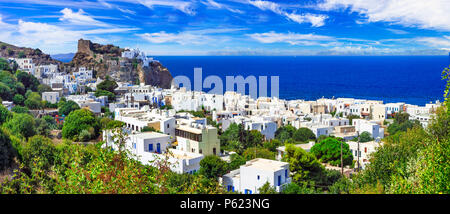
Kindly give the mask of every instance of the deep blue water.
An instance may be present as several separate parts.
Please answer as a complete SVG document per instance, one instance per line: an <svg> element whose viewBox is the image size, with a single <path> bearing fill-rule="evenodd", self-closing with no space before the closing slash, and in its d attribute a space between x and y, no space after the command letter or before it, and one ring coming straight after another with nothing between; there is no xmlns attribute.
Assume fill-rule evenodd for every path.
<svg viewBox="0 0 450 214"><path fill-rule="evenodd" d="M437 100L442 100L445 81L441 80L441 73L444 68L449 65L449 57L445 56L296 56L170 56L159 56L154 57L168 68L173 76L182 75L188 76L193 84L193 67L203 67L203 79L209 75L216 75L222 78L225 88L225 76L234 76L241 75L245 77L250 75L259 76L279 76L280 85L279 94L281 99L300 99L313 100L323 97L329 98L333 97L345 97L381 100L385 102L403 102L421 105ZM270 89L270 77L268 84Z"/></svg>

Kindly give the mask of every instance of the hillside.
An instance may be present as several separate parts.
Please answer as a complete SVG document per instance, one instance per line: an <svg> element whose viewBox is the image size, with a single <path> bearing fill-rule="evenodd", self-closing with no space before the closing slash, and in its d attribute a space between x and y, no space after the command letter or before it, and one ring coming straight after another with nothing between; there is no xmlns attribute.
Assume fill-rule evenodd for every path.
<svg viewBox="0 0 450 214"><path fill-rule="evenodd" d="M44 53L39 49L35 49L22 47L18 47L13 45L2 42L0 42L0 57L7 58L32 58L34 63L37 65L46 64L58 64L58 65L62 64L62 62L54 59L49 55Z"/></svg>

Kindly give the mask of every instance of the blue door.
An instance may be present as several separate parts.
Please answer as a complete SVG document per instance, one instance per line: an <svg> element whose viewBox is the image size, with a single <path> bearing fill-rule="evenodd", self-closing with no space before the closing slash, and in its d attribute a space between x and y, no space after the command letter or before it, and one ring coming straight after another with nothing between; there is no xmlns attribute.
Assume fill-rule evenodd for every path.
<svg viewBox="0 0 450 214"><path fill-rule="evenodd" d="M153 144L149 144L148 147L149 152L153 152Z"/></svg>
<svg viewBox="0 0 450 214"><path fill-rule="evenodd" d="M281 184L281 175L279 175L278 178L278 186L282 185Z"/></svg>
<svg viewBox="0 0 450 214"><path fill-rule="evenodd" d="M157 143L157 153L161 153L160 143Z"/></svg>

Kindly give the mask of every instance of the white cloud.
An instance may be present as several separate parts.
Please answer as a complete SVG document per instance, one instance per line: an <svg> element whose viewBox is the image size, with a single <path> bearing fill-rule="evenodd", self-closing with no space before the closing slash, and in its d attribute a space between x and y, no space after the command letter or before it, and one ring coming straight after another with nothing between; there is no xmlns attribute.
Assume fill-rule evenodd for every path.
<svg viewBox="0 0 450 214"><path fill-rule="evenodd" d="M409 32L402 30L396 29L389 28L385 29L395 34L399 34L400 35L404 34L408 34Z"/></svg>
<svg viewBox="0 0 450 214"><path fill-rule="evenodd" d="M415 0L413 1L385 0L323 0L325 1L317 6L318 9L330 11L333 10L349 9L367 18L367 22L381 22L379 21L410 27L415 27L423 29L429 29L450 31L450 1L446 0Z"/></svg>
<svg viewBox="0 0 450 214"><path fill-rule="evenodd" d="M413 40L431 47L441 48L442 49L446 49L450 48L450 36L445 36L441 37L422 37L414 38Z"/></svg>
<svg viewBox="0 0 450 214"><path fill-rule="evenodd" d="M175 0L138 0L139 3L151 9L153 9L153 6L161 6L172 7L181 11L189 15L195 15L196 13L194 9L193 8L192 2Z"/></svg>
<svg viewBox="0 0 450 214"><path fill-rule="evenodd" d="M318 45L324 45L323 42L333 42L336 40L332 37L312 34L306 34L290 33L292 32L286 33L277 33L273 31L269 31L271 32L261 33L248 34L246 35L262 43L288 43L292 45L303 45L307 46Z"/></svg>
<svg viewBox="0 0 450 214"><path fill-rule="evenodd" d="M64 21L68 23L73 25L86 26L93 26L106 27L110 27L110 25L100 21L96 20L90 16L85 13L82 9L79 9L78 12L73 12L71 9L65 8L64 9L60 11L63 15L59 20Z"/></svg>
<svg viewBox="0 0 450 214"><path fill-rule="evenodd" d="M227 5L216 2L213 0L205 0L207 1L202 1L203 4L213 8L220 9L225 9L229 11L234 13L243 14L244 12L238 9L234 9L230 7Z"/></svg>
<svg viewBox="0 0 450 214"><path fill-rule="evenodd" d="M71 48L76 48L77 41L81 38L97 40L99 39L101 35L125 32L139 30L136 28L119 28L115 27L107 28L97 28L89 30L85 30L71 29L66 26L60 26L51 24L36 22L31 22L20 20L15 24L10 24L3 22L0 15L0 27L2 30L2 34L0 34L0 40L9 43L13 45L29 47L35 48L39 48L47 53L60 53L76 51Z"/></svg>
<svg viewBox="0 0 450 214"><path fill-rule="evenodd" d="M188 30L177 33L168 33L164 31L156 32L152 33L136 34L136 35L149 42L158 44L165 43L177 43L183 45L191 44L195 45L204 44L209 44L213 45L222 42L230 40L230 35L223 35L221 34L239 31L246 30L246 28L217 28L215 29Z"/></svg>
<svg viewBox="0 0 450 214"><path fill-rule="evenodd" d="M123 9L119 7L116 8L123 13L132 14L130 15L135 15L136 13L137 12L127 9Z"/></svg>
<svg viewBox="0 0 450 214"><path fill-rule="evenodd" d="M329 16L323 15L319 15L307 13L308 14L303 14L301 15L294 12L290 13L285 11L279 4L273 2L267 1L257 0L255 1L249 1L250 4L264 11L268 10L273 12L279 15L285 16L286 18L290 20L301 24L302 23L309 23L314 27L319 27L324 25L325 21L328 17Z"/></svg>
<svg viewBox="0 0 450 214"><path fill-rule="evenodd" d="M397 52L395 50L387 48L381 48L370 46L364 46L358 45L354 46L350 45L347 45L343 46L337 46L332 48L327 51L329 55L380 55L393 54Z"/></svg>

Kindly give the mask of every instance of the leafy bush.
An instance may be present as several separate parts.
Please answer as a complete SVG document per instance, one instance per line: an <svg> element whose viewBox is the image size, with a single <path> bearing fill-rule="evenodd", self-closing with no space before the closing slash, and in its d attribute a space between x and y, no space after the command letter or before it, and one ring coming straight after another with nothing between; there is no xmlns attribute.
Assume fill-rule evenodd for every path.
<svg viewBox="0 0 450 214"><path fill-rule="evenodd" d="M5 123L4 126L11 131L12 134L20 135L23 137L28 138L35 135L36 134L35 125L36 124L34 119L31 115L21 113L23 114L14 114L12 119Z"/></svg>
<svg viewBox="0 0 450 214"><path fill-rule="evenodd" d="M203 175L207 178L215 178L220 177L225 174L228 170L228 167L226 162L221 159L217 156L213 155L208 155L210 156L205 156L200 162L200 168L199 173Z"/></svg>
<svg viewBox="0 0 450 214"><path fill-rule="evenodd" d="M100 128L100 126L94 114L90 111L86 109L80 109L72 112L66 117L62 131L62 135L64 138L76 140L83 130L87 130L91 127L93 128L93 132L90 138L94 138L98 136L98 132Z"/></svg>

